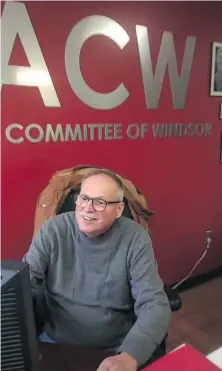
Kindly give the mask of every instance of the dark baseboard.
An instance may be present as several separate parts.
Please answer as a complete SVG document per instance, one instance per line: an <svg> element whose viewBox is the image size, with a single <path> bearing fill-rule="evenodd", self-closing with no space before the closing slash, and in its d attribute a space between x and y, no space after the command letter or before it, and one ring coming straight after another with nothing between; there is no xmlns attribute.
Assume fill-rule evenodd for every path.
<svg viewBox="0 0 222 371"><path fill-rule="evenodd" d="M209 281L217 277L218 277L222 276L222 266L202 274L197 276L191 277L189 278L176 289L177 292L182 292L189 289L204 283L205 282ZM172 287L176 284L174 284L170 286Z"/></svg>

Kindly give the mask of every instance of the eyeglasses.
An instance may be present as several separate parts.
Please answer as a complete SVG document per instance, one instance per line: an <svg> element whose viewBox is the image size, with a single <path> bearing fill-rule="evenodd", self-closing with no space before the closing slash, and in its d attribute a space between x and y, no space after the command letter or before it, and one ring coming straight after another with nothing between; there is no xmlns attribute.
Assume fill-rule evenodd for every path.
<svg viewBox="0 0 222 371"><path fill-rule="evenodd" d="M108 204L115 204L123 202L121 201L110 201L108 202L102 199L96 198L91 198L84 195L77 195L75 198L75 202L76 206L81 207L85 207L91 199L92 203L92 205L95 211L97 211L101 212L105 210Z"/></svg>

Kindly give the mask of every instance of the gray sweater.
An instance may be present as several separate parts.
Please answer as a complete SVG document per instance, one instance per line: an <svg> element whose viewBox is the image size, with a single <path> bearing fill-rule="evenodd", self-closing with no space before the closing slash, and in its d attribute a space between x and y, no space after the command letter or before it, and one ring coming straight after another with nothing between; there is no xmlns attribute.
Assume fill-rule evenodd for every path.
<svg viewBox="0 0 222 371"><path fill-rule="evenodd" d="M102 236L94 238L89 238L80 231L73 212L68 212L49 219L42 227L32 242L29 250L23 260L29 264L32 291L34 295L38 294L39 287L44 279L46 283L46 294L47 314L45 320L44 331L57 342L61 342L98 347L117 352L126 352L132 355L140 365L146 362L156 348L161 342L167 332L170 318L170 308L168 300L164 292L162 282L159 276L149 234L139 224L125 217L118 219L107 233Z"/></svg>

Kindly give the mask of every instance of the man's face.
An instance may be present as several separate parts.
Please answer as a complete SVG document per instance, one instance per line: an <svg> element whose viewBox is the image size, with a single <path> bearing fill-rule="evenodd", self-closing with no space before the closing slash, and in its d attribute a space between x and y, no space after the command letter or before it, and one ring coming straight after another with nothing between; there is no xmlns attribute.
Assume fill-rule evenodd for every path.
<svg viewBox="0 0 222 371"><path fill-rule="evenodd" d="M94 210L91 199L89 200L86 206L82 207L76 206L76 211L75 213L77 222L81 231L89 237L95 237L100 235L109 229L116 219L120 217L124 208L124 203L108 204L104 211L98 211ZM111 178L106 175L100 174L102 175L95 175L90 177L83 182L80 193L81 196L85 196L91 198L95 198L103 200L107 202L112 201L118 201L118 189L116 183Z"/></svg>

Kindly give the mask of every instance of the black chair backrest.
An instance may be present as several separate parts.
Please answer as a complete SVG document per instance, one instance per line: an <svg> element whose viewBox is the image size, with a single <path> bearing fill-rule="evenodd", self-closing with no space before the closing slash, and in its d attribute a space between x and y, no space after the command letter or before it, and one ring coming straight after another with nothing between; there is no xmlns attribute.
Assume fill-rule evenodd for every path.
<svg viewBox="0 0 222 371"><path fill-rule="evenodd" d="M77 190L71 190L71 191L66 198L60 209L57 214L60 214L71 211L74 211L76 207L74 200L75 195L79 193L78 192ZM123 213L122 215L131 219L133 219L131 212L129 208L128 202L126 198L124 196L124 202L125 206L124 207Z"/></svg>

